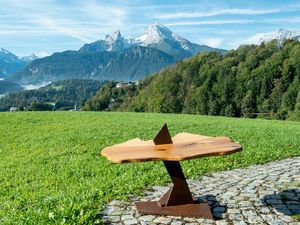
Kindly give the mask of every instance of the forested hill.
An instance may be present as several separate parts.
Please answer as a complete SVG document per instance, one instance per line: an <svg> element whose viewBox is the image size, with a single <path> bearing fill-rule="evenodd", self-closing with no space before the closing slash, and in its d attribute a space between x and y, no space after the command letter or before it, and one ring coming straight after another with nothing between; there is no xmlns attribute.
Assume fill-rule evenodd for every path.
<svg viewBox="0 0 300 225"><path fill-rule="evenodd" d="M217 52L203 53L178 63L151 76L146 78L136 86L132 85L124 88L116 88L115 83L110 83L102 87L94 97L85 104L85 110L110 110L172 113L183 113L245 117L253 117L258 116L282 119L300 119L300 42L296 40L287 40L281 45L276 40L258 45L244 45L223 55Z"/></svg>
<svg viewBox="0 0 300 225"><path fill-rule="evenodd" d="M75 104L79 107L88 99L95 95L100 88L104 82L97 81L93 80L86 80L75 79L71 80L67 80L57 81L35 90L26 90L14 93L11 93L1 98L0 99L0 111L8 111L12 107L18 107L20 110L28 108L33 103L48 104L53 105L53 110L66 110L73 109Z"/></svg>

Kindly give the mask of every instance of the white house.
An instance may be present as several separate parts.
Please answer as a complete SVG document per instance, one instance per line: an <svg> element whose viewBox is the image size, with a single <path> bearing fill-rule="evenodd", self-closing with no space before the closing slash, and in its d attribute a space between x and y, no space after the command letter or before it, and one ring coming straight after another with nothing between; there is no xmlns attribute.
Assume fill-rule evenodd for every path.
<svg viewBox="0 0 300 225"><path fill-rule="evenodd" d="M10 107L10 112L17 112L18 111L18 107Z"/></svg>

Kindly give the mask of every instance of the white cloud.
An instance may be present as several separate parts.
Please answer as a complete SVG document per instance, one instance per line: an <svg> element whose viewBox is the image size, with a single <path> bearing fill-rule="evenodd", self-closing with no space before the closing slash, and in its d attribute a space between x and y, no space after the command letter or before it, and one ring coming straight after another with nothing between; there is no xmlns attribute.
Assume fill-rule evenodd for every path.
<svg viewBox="0 0 300 225"><path fill-rule="evenodd" d="M45 57L51 55L51 53L43 51L38 52L34 53L36 56L40 58Z"/></svg>
<svg viewBox="0 0 300 225"><path fill-rule="evenodd" d="M221 47L224 41L224 39L222 38L206 38L208 39L203 39L199 40L199 43L207 45L213 47L218 48L216 47Z"/></svg>
<svg viewBox="0 0 300 225"><path fill-rule="evenodd" d="M187 12L173 13L169 13L157 15L153 18L160 19L171 19L190 18L195 18L208 17L226 14L248 15L252 15L265 14L276 13L281 11L278 9L263 10L251 9L223 9L221 10L216 10L209 12Z"/></svg>

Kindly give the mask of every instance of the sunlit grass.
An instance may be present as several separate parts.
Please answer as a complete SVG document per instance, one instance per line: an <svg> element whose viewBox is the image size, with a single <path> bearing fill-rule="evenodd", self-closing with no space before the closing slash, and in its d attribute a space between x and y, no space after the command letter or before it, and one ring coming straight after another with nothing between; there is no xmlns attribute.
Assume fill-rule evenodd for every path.
<svg viewBox="0 0 300 225"><path fill-rule="evenodd" d="M285 158L300 155L300 123L285 121L273 121L187 115L120 113L79 112L26 112L22 113L0 113L0 224L93 224L100 221L99 211L110 199L126 199L129 194L139 194L142 189L152 185L163 185L170 181L161 162L134 163L117 165L109 162L100 156L100 151L106 146L118 143L137 137L144 139L152 139L163 124L167 122L172 135L183 131L193 133L215 136L228 136L242 144L244 148L243 152L227 156L198 159L183 162L183 169L188 178L197 177L204 173L247 166Z"/></svg>

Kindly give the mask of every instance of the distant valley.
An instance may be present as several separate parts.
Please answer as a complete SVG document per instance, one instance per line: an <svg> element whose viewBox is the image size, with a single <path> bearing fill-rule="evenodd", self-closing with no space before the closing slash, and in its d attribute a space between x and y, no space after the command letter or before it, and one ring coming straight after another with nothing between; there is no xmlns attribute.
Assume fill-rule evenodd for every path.
<svg viewBox="0 0 300 225"><path fill-rule="evenodd" d="M83 80L78 79L74 80L70 80L56 81L43 87L39 88L35 90L25 90L9 94L1 98L0 99L0 111L8 111L12 107L16 107L20 110L28 110L31 104L37 103L41 103L44 105L48 105L55 110L67 110L74 109L74 107L80 107L87 100L94 96L104 83L99 81L91 80ZM0 89L1 87L1 80L0 82Z"/></svg>

